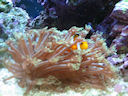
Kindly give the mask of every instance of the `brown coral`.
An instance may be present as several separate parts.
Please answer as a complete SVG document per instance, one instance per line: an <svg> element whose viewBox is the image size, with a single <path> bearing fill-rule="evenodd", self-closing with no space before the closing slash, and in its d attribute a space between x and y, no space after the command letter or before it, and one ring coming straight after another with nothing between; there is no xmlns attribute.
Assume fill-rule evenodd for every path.
<svg viewBox="0 0 128 96"><path fill-rule="evenodd" d="M114 74L111 69L106 59L105 58L109 53L109 52L104 42L105 41L98 36L100 35L93 35L90 40L87 40L90 47L86 50L72 50L71 47L72 45L83 41L84 40L82 37L87 35L88 31L84 29L75 27L73 27L66 32L68 33L64 33L60 32L54 28L49 29L49 30L45 28L40 31L36 32L32 34L26 39L22 37L21 38L17 40L17 44L13 44L12 40L7 42L10 48L9 51L12 56L13 59L7 59L5 63L8 70L14 74L11 78L14 77L20 80L18 84L22 87L27 86L27 92L31 89L33 85L36 85L38 80L41 78L46 78L50 76L53 76L63 83L67 84L73 84L88 83L92 85L93 86L100 88L105 88L105 82L106 82L111 78L112 78ZM79 33L81 36L78 37L75 42L72 42L73 35L77 33Z"/></svg>

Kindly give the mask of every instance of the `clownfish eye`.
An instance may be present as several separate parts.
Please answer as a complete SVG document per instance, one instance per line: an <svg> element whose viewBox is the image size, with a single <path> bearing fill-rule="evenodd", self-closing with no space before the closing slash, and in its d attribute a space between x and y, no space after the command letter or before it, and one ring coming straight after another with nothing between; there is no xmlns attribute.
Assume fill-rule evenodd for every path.
<svg viewBox="0 0 128 96"><path fill-rule="evenodd" d="M74 41L78 36L79 38L79 34L75 34L73 38L74 38Z"/></svg>
<svg viewBox="0 0 128 96"><path fill-rule="evenodd" d="M74 37L78 36L77 37L80 35L79 34L75 34Z"/></svg>

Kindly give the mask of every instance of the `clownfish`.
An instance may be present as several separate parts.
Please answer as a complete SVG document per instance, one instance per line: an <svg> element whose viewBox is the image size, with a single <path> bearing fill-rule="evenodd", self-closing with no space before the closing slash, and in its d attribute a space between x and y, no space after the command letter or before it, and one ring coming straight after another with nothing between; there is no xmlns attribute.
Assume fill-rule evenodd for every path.
<svg viewBox="0 0 128 96"><path fill-rule="evenodd" d="M73 38L74 42L76 38L79 37L79 34L75 34Z"/></svg>
<svg viewBox="0 0 128 96"><path fill-rule="evenodd" d="M71 48L73 50L81 49L84 50L88 49L88 45L87 41L83 41L83 42L72 45ZM75 42L75 40L79 35L80 34L75 34L73 38L74 40Z"/></svg>
<svg viewBox="0 0 128 96"><path fill-rule="evenodd" d="M71 48L73 50L81 49L84 50L88 49L88 45L87 41L83 41L83 42L72 45Z"/></svg>

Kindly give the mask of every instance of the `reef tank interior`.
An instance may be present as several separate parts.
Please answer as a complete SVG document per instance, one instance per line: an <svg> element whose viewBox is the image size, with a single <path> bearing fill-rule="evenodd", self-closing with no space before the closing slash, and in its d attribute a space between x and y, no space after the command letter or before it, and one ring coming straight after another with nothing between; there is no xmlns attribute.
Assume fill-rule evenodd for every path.
<svg viewBox="0 0 128 96"><path fill-rule="evenodd" d="M0 0L0 96L128 96L128 0Z"/></svg>

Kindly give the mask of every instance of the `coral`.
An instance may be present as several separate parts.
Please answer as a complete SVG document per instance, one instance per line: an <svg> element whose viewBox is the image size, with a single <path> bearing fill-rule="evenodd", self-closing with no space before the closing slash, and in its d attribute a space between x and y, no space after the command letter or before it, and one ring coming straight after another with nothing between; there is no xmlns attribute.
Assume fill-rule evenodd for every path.
<svg viewBox="0 0 128 96"><path fill-rule="evenodd" d="M90 39L86 39L82 38L85 37L90 29L86 28L81 28L73 27L66 31L66 30L62 32L59 31L54 28L49 29L45 28L41 30L30 30L25 37L23 36L19 37L15 43L12 41L6 41L9 46L9 51L13 58L9 58L5 60L5 65L8 70L13 73L13 76L5 80L7 80L14 77L20 80L18 82L21 87L27 87L27 92L32 89L33 86L38 85L38 81L44 78L49 78L49 76L52 76L58 80L63 84L72 85L80 85L81 83L85 83L90 85L90 87L104 89L106 88L106 84L110 84L110 79L114 77L114 73L111 68L111 67L105 58L107 56L112 52L106 48L105 41L98 34L92 35ZM72 50L71 47L72 45L77 44L82 42L87 40L88 44L88 49L84 50L76 49L78 50ZM76 33L81 35L74 41L73 42L73 37ZM42 80L40 81L42 86L45 85Z"/></svg>
<svg viewBox="0 0 128 96"><path fill-rule="evenodd" d="M116 4L115 7L109 17L106 18L102 23L97 26L97 30L101 31L102 32L103 32L105 40L106 38L107 40L107 45L109 46L113 46L113 44L116 48L118 53L126 53L128 52L127 47L127 43L128 43L126 34L127 32L128 16L128 5L127 7L128 3L126 0L122 0ZM125 36L124 34L125 32Z"/></svg>
<svg viewBox="0 0 128 96"><path fill-rule="evenodd" d="M7 34L8 36L12 36L14 34L19 32L23 32L24 34L26 27L26 26L28 22L29 17L25 10L22 9L17 7L15 7L11 9L8 13L3 13L5 12L0 13L0 25L2 29L2 32L5 32L2 34Z"/></svg>
<svg viewBox="0 0 128 96"><path fill-rule="evenodd" d="M4 33L4 31L2 23L0 23L0 39L6 40L8 38L7 34Z"/></svg>
<svg viewBox="0 0 128 96"><path fill-rule="evenodd" d="M121 54L122 53L127 53L128 51L128 44L127 46L128 42L128 38L127 40L128 36L128 26L124 26L121 30L119 35L114 39L111 46L115 46L116 50L117 48L117 53ZM119 28L118 27L118 29L119 29Z"/></svg>
<svg viewBox="0 0 128 96"><path fill-rule="evenodd" d="M126 83L127 81L128 83L128 53L126 54L119 55L121 54L117 55L114 55L110 57L108 57L108 61L111 62L109 63L117 67L118 74L119 72L120 74L120 75Z"/></svg>
<svg viewBox="0 0 128 96"><path fill-rule="evenodd" d="M116 5L113 11L110 16L115 19L117 20L117 24L115 24L112 28L110 35L115 34L115 38L113 42L112 41L112 46L114 45L116 48L119 54L120 53L126 53L128 52L127 48L128 50L127 42L128 44L127 36L128 38L128 34L127 32L128 28L127 24L128 24L127 18L128 20L128 13L127 15L128 11L128 6L127 8L128 2L125 0L123 0L118 3Z"/></svg>
<svg viewBox="0 0 128 96"><path fill-rule="evenodd" d="M0 0L0 12L9 12L13 6L12 2L9 0Z"/></svg>
<svg viewBox="0 0 128 96"><path fill-rule="evenodd" d="M127 55L123 58L123 62L120 63L122 63L120 67L119 68L121 72L122 76L124 79L124 80L128 82L128 54L125 54Z"/></svg>
<svg viewBox="0 0 128 96"><path fill-rule="evenodd" d="M0 0L0 38L5 40L9 37L11 36L11 37L16 33L21 32L25 32L26 26L28 22L28 19L30 19L28 14L27 14L25 10L22 9L17 7L13 7L13 4L11 0Z"/></svg>
<svg viewBox="0 0 128 96"><path fill-rule="evenodd" d="M126 23L127 25L128 21L128 13L127 15L128 9L128 2L124 0L121 1L116 4L114 9L111 15L112 17L116 18L119 22L124 23Z"/></svg>
<svg viewBox="0 0 128 96"><path fill-rule="evenodd" d="M126 34L127 32L128 16L128 2L126 0L122 0L116 4L115 7L109 17L106 18L101 24L97 26L97 30L98 30L104 33L104 36L107 40L107 45L109 46L113 46L113 44L116 48L118 53L126 53L128 52L127 43L128 43ZM125 32L125 36L124 34Z"/></svg>
<svg viewBox="0 0 128 96"><path fill-rule="evenodd" d="M43 10L43 8L41 4L40 4L35 0L12 0L13 4L15 7L19 7L25 10L26 10L26 11L29 15L31 19L32 19L39 15L41 13L39 12ZM33 6L32 7L32 5L33 5Z"/></svg>

